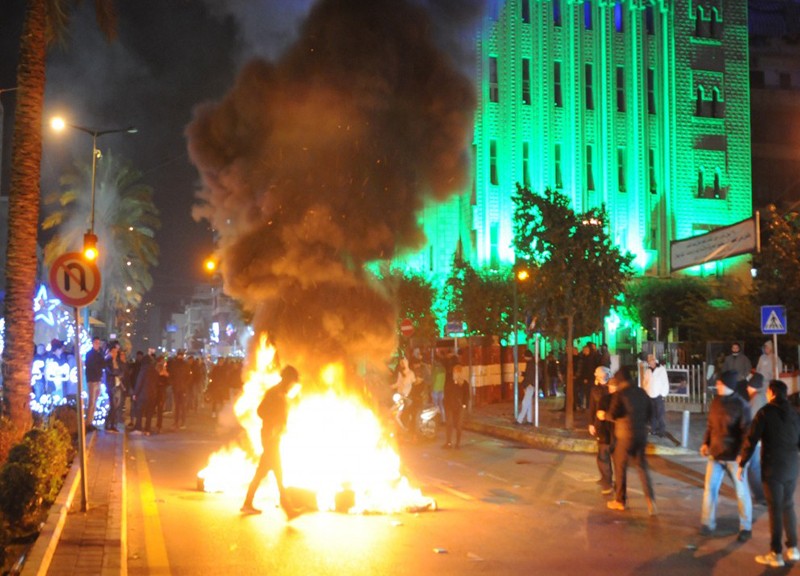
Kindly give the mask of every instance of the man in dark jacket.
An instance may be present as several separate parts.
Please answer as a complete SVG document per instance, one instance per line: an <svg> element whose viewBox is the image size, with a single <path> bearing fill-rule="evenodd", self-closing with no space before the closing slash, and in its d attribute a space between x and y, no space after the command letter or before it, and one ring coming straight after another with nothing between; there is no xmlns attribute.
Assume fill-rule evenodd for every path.
<svg viewBox="0 0 800 576"><path fill-rule="evenodd" d="M104 370L106 365L104 352L101 348L101 340L95 336L92 341L92 347L87 353L84 360L84 366L86 378L88 397L86 409L86 426L87 430L94 430L95 428L93 424L94 416Z"/></svg>
<svg viewBox="0 0 800 576"><path fill-rule="evenodd" d="M595 371L595 384L590 392L589 405L589 413L590 423L588 427L590 434L597 439L598 449L596 460L600 476L598 482L602 488L602 494L607 495L613 493L613 474L611 460L613 448L612 442L613 436L613 426L609 421L601 420L597 417L598 411L608 411L610 404L610 395L616 391L616 386L609 387L610 370L604 366L598 366Z"/></svg>
<svg viewBox="0 0 800 576"><path fill-rule="evenodd" d="M758 563L778 567L784 566L781 538L783 529L786 533L786 560L800 561L800 551L797 546L797 523L794 505L794 496L798 475L798 449L800 445L800 418L788 401L786 383L772 379L767 388L767 404L755 415L741 451L737 476L741 481L746 466L761 440L761 474L768 507L770 527L770 552L756 557Z"/></svg>
<svg viewBox="0 0 800 576"><path fill-rule="evenodd" d="M708 457L705 478L701 517L701 534L710 535L716 528L716 510L720 487L726 475L732 480L737 497L739 516L739 528L738 541L743 542L749 540L752 534L752 502L748 484L737 478L736 471L736 460L751 420L749 406L740 395L735 393L738 377L736 370L730 370L722 373L716 382L717 395L711 402L704 439L699 451L702 455Z"/></svg>
<svg viewBox="0 0 800 576"><path fill-rule="evenodd" d="M286 366L281 372L281 381L271 388L267 390L257 410L258 415L262 420L261 441L263 450L256 470L247 491L246 497L241 509L242 514L260 514L261 510L254 507L253 502L257 490L262 480L266 477L271 469L274 473L280 495L280 503L289 521L300 514L301 510L292 506L284 487L280 451L280 443L288 420L288 402L287 397L293 385L299 381L299 374L293 366Z"/></svg>
<svg viewBox="0 0 800 576"><path fill-rule="evenodd" d="M655 517L657 510L652 482L647 462L645 450L647 442L649 424L652 413L650 398L644 390L631 383L629 372L626 368L622 368L613 377L618 387L618 391L612 395L608 413L599 412L597 416L614 422L615 445L613 457L617 479L615 499L607 503L608 508L614 510L625 510L627 501L626 497L627 487L627 469L629 461L633 460L638 468L650 515Z"/></svg>

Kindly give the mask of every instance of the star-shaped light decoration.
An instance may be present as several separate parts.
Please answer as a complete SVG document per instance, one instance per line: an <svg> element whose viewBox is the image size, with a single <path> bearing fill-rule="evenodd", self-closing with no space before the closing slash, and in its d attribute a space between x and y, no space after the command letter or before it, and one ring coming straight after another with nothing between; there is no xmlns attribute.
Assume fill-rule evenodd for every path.
<svg viewBox="0 0 800 576"><path fill-rule="evenodd" d="M51 326L55 326L55 319L53 313L54 309L62 303L59 299L49 298L45 285L41 285L34 299L34 318L35 322L41 320Z"/></svg>

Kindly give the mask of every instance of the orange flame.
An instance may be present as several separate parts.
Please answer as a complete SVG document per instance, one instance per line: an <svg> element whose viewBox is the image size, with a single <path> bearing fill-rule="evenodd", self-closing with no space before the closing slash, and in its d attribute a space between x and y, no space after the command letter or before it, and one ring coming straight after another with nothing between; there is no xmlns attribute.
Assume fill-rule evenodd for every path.
<svg viewBox="0 0 800 576"><path fill-rule="evenodd" d="M281 451L285 486L314 492L319 510L341 510L342 494L349 495L348 513L382 512L390 513L408 510L435 509L435 502L413 487L401 473L400 458L380 419L360 396L345 391L343 386L344 372L341 366L331 365L322 371L321 378L326 388L323 392L303 393L291 400L286 431L281 442ZM261 420L255 412L265 392L281 379L274 367L275 349L266 344L266 337L262 336L255 367L248 376L241 395L234 404L234 413L240 425L245 429L252 451L240 443L228 446L211 455L208 465L197 476L203 480L203 490L210 492L243 492L254 472L261 449L260 438ZM277 487L271 474L269 485L261 488L274 502L278 500Z"/></svg>

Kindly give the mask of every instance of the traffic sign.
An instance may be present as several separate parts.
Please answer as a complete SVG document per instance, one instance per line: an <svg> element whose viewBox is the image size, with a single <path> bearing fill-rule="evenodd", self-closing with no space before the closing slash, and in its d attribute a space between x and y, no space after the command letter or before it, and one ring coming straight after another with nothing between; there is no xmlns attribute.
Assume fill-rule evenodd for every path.
<svg viewBox="0 0 800 576"><path fill-rule="evenodd" d="M81 253L71 252L59 256L50 268L49 275L49 281L51 290L64 304L78 308L94 302L98 295L101 287L101 276L96 263L86 261Z"/></svg>
<svg viewBox="0 0 800 576"><path fill-rule="evenodd" d="M763 334L787 334L787 324L786 311L784 306L761 306L761 330Z"/></svg>
<svg viewBox="0 0 800 576"><path fill-rule="evenodd" d="M459 320L457 321L449 321L446 325L445 330L448 336L461 335L465 333L463 321Z"/></svg>
<svg viewBox="0 0 800 576"><path fill-rule="evenodd" d="M406 318L401 322L400 326L400 330L403 336L408 337L412 336L414 332L414 325L410 319Z"/></svg>

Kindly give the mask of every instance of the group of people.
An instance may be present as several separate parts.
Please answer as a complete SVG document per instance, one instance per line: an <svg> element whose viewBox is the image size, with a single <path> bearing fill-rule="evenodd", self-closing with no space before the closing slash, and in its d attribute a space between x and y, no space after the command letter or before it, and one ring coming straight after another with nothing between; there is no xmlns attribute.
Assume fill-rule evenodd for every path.
<svg viewBox="0 0 800 576"><path fill-rule="evenodd" d="M134 358L129 360L125 350L117 339L106 342L95 336L90 348L83 358L84 384L87 399L84 412L86 429L90 431L101 425L107 431L114 433L119 431L118 426L124 423L126 408L129 415L129 426L134 434L151 433L151 418L156 417L156 433L162 429L164 411L173 410L175 419L175 429L185 427L187 410L198 408L206 389L207 373L205 361L201 358L188 356L181 350L171 357L159 356L152 349L147 352L137 351ZM60 385L35 382L33 390L35 395L39 384L45 393L60 394L64 398L75 397L77 393L76 363L61 341L53 340L50 345L48 368L44 370L45 375L58 373ZM108 403L100 402L104 390ZM61 376L73 371L72 377Z"/></svg>
<svg viewBox="0 0 800 576"><path fill-rule="evenodd" d="M422 353L419 349L415 349L410 358L399 357L393 388L402 395L408 407L404 416L404 426L415 436L418 416L423 406L429 399L435 405L439 412L440 421L446 425L444 449L461 448L463 412L469 403L470 393L467 371L458 352L452 348L436 348L432 354L432 364L425 362Z"/></svg>
<svg viewBox="0 0 800 576"><path fill-rule="evenodd" d="M712 535L717 528L716 511L721 484L726 476L732 481L737 496L739 523L737 541L745 542L752 537L753 502L767 505L770 531L770 552L756 556L756 562L775 567L784 566L785 560L800 561L794 505L794 494L800 469L798 454L800 447L800 415L789 402L787 385L774 376L779 359L770 346L766 346L759 365L765 365L766 373L752 369L750 362L741 352L741 345L735 342L714 382L716 394L709 407L707 423L700 451L707 458L700 524L700 535ZM632 461L638 468L650 515L658 514L645 450L648 433L663 434L663 397L669 392L664 368L650 355L640 388L631 381L630 373L624 368L611 377L610 370L602 366L596 368L590 399L589 432L597 439L598 449L596 457L602 494L615 495L606 505L613 510L625 510L627 505L627 467ZM785 534L786 553L784 557L782 538Z"/></svg>

